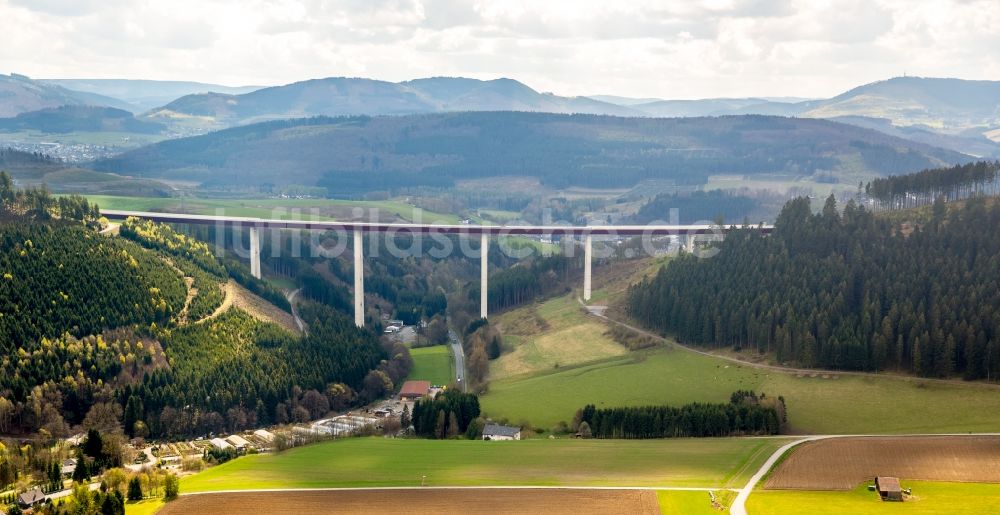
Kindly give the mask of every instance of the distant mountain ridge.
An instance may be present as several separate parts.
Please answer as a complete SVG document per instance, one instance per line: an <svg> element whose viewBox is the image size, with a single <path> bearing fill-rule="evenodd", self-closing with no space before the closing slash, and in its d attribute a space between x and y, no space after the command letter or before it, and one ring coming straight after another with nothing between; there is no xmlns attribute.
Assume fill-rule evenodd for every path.
<svg viewBox="0 0 1000 515"><path fill-rule="evenodd" d="M260 89L262 86L230 86L188 81L125 79L43 79L39 81L79 92L95 94L118 99L131 105L134 113L140 113L164 105L185 95L213 92L228 94L242 94Z"/></svg>
<svg viewBox="0 0 1000 515"><path fill-rule="evenodd" d="M33 80L25 75L12 74L8 75L0 75L0 118L12 117L25 112L36 111L42 109L59 107L65 105L93 105L113 107L127 110L131 108L129 104L118 99L96 94L71 90L58 85Z"/></svg>
<svg viewBox="0 0 1000 515"><path fill-rule="evenodd" d="M791 97L712 98L696 100L676 100L602 95L571 97L539 92L511 78L484 80L456 77L430 77L395 83L371 79L335 77L309 80L275 87L230 87L196 82L111 79L67 79L35 80L14 74L0 77L0 118L63 106L97 105L138 112L137 120L166 125L164 133L173 136L191 135L264 121L319 116L374 116L476 111L512 111L666 118L741 115L759 115L831 119L987 159L1000 157L1000 81L967 80L943 78L899 77L859 86L832 98L807 100Z"/></svg>
<svg viewBox="0 0 1000 515"><path fill-rule="evenodd" d="M510 79L483 80L443 77L420 79L398 83L360 78L331 77L266 88L240 95L210 93L185 96L147 113L145 118L165 120L199 117L215 128L279 119L313 116L396 115L457 111L527 111L638 116L643 114L626 107L582 97L565 97L540 93L517 81Z"/></svg>
<svg viewBox="0 0 1000 515"><path fill-rule="evenodd" d="M793 98L713 98L693 100L657 100L649 102L622 97L604 96L593 97L613 101L650 116L677 117L739 115L751 114L830 119L877 130L887 134L947 148L977 156L1000 157L1000 141L992 141L985 135L1000 126L1000 81L970 80L946 78L896 77L859 86L830 99L801 100Z"/></svg>

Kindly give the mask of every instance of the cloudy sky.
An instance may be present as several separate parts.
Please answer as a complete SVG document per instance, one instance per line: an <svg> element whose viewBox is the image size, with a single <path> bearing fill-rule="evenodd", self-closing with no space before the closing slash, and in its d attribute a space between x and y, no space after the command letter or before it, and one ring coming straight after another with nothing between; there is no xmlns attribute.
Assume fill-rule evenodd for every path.
<svg viewBox="0 0 1000 515"><path fill-rule="evenodd" d="M856 85L903 74L998 80L1000 76L1000 0L839 0L835 1L729 0L592 1L586 0L465 1L457 0L172 0L0 0L0 73L16 72L39 78L139 78L193 80L234 85L273 85L326 76L366 77L395 81L427 76L512 77L540 90L566 95L607 94L669 98L696 98L730 96L831 96Z"/></svg>

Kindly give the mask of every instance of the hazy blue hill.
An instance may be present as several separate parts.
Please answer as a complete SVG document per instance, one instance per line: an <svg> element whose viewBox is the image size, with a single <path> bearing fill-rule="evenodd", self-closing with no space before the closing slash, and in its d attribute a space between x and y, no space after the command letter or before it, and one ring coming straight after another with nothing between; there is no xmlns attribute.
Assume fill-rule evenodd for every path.
<svg viewBox="0 0 1000 515"><path fill-rule="evenodd" d="M864 85L822 102L803 113L803 116L828 118L842 116L860 116L891 119L894 125L923 125L940 131L959 132L970 127L1000 127L1000 81L978 81L943 78L897 77Z"/></svg>
<svg viewBox="0 0 1000 515"><path fill-rule="evenodd" d="M460 111L530 111L626 115L642 114L629 108L581 97L572 98L540 93L515 80L501 79L486 81L463 78L437 77L399 83L357 78L325 78L262 89L240 95L211 93L185 96L146 114L148 119L171 120L198 117L206 128L217 128L269 120L313 116L391 115Z"/></svg>
<svg viewBox="0 0 1000 515"><path fill-rule="evenodd" d="M166 128L163 124L136 119L131 112L109 107L68 105L42 109L37 111L25 112L11 118L0 118L0 129L11 130L36 130L47 133L66 133L78 131L89 132L123 132L145 134L158 134Z"/></svg>
<svg viewBox="0 0 1000 515"><path fill-rule="evenodd" d="M596 95L587 95L588 98L599 101L624 106L633 106L655 102L665 100L660 98L645 97L645 98L628 97L615 95L608 95L598 94Z"/></svg>
<svg viewBox="0 0 1000 515"><path fill-rule="evenodd" d="M779 104L774 102L770 102L757 98L718 98L714 99L684 100L662 100L630 106L650 116L665 117L683 117L714 116L730 114L778 114L785 115L790 113L763 112L770 110L771 104ZM782 107L786 108L791 104L782 104Z"/></svg>
<svg viewBox="0 0 1000 515"><path fill-rule="evenodd" d="M0 75L0 117L11 117L26 112L65 105L93 105L115 107L121 109L129 109L133 108L128 103L114 98L96 94L71 90L60 86L31 79L22 75L13 74L9 75Z"/></svg>
<svg viewBox="0 0 1000 515"><path fill-rule="evenodd" d="M699 184L712 174L766 174L844 176L895 174L969 159L962 154L900 139L858 127L821 120L755 116L662 119L513 112L468 112L387 117L316 118L262 123L229 129L201 136L157 143L94 164L95 169L128 175L193 180L217 186L280 184L321 185L335 195L404 186L425 185L449 186L456 180L510 175L533 176L550 186L629 187L645 179L672 179L678 182Z"/></svg>
<svg viewBox="0 0 1000 515"><path fill-rule="evenodd" d="M437 103L438 111L534 111L560 113L606 114L628 116L639 116L644 113L629 108L585 97L565 97L549 94L541 93L516 80L504 78L486 81L465 78L438 77L426 79L419 79L402 83Z"/></svg>
<svg viewBox="0 0 1000 515"><path fill-rule="evenodd" d="M920 125L906 126L898 126L893 124L891 120L883 118L873 118L858 116L831 117L831 120L873 129L893 136L952 150L980 157L1000 157L1000 142L992 141L984 136L980 130L971 130L956 134L949 134L936 131L929 127Z"/></svg>
<svg viewBox="0 0 1000 515"><path fill-rule="evenodd" d="M312 79L284 86L266 88L240 95L210 93L184 96L160 108L154 109L146 114L146 118L167 120L181 116L193 116L206 118L206 122L218 127L242 124L273 119L328 115L387 114L407 114L432 111L434 107L416 93L394 83L366 79L344 78Z"/></svg>
<svg viewBox="0 0 1000 515"><path fill-rule="evenodd" d="M127 79L46 79L39 82L52 84L76 91L96 94L116 98L135 106L139 113L168 103L180 97L187 95L212 92L227 94L241 94L260 89L260 86L242 86L234 87L215 84L185 81L137 80Z"/></svg>

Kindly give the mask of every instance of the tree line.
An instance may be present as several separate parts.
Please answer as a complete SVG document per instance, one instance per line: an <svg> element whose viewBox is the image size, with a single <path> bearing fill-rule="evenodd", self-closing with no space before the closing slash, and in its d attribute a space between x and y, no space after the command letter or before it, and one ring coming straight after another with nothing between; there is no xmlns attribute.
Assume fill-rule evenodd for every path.
<svg viewBox="0 0 1000 515"><path fill-rule="evenodd" d="M991 228L1000 227L1000 204L974 199L950 210L939 198L927 222L900 226L849 201L841 214L832 195L820 213L812 213L808 198L790 200L776 220L773 234L767 237L753 228L740 228L728 233L716 256L707 260L681 254L651 278L631 288L626 301L630 315L647 327L676 336L679 341L713 347L729 347L774 355L779 362L811 367L872 371L899 370L924 376L993 379L1000 374L1000 234Z"/></svg>
<svg viewBox="0 0 1000 515"><path fill-rule="evenodd" d="M787 419L783 397L773 399L751 391L733 392L729 403L692 403L679 407L661 406L620 407L599 409L592 404L580 409L577 415L579 431L583 436L599 438L632 439L687 437L709 437L778 434Z"/></svg>
<svg viewBox="0 0 1000 515"><path fill-rule="evenodd" d="M955 201L980 196L995 196L1000 193L1000 161L979 161L945 168L927 169L917 173L879 178L867 183L864 190L874 202L874 209L879 211L909 208L932 204L938 197L943 197L945 201Z"/></svg>
<svg viewBox="0 0 1000 515"><path fill-rule="evenodd" d="M420 436L438 439L454 437L465 434L469 429L469 424L480 415L480 408L478 398L475 394L468 394L452 389L439 394L432 399L426 398L415 401L411 417L415 433Z"/></svg>

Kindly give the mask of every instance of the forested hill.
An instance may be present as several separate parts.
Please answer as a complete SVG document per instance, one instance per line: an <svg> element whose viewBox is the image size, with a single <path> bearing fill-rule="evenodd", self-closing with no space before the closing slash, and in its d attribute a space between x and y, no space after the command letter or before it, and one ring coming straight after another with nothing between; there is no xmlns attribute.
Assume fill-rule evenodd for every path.
<svg viewBox="0 0 1000 515"><path fill-rule="evenodd" d="M277 184L320 185L335 195L416 185L450 186L457 180L509 175L536 176L547 186L629 187L645 179L672 179L679 183L702 184L709 175L722 173L759 174L879 176L968 161L965 155L892 137L867 129L827 121L759 116L733 116L713 118L659 119L515 112L475 112L386 117L318 118L261 123L190 138L160 142L93 164L96 169L129 175L194 180L211 185L253 187Z"/></svg>
<svg viewBox="0 0 1000 515"><path fill-rule="evenodd" d="M79 197L51 198L44 189L15 190L7 173L0 174L0 434L44 432L61 438L78 426L141 436L167 436L239 430L273 422L303 421L324 415L334 399L343 407L383 396L410 370L407 350L383 347L374 333L356 328L347 315L319 305L302 309L311 330L306 338L294 336L275 324L263 322L236 308L209 316L223 302L219 286L227 269L202 244L154 224L128 224L123 230L130 239L96 232L96 208ZM326 393L331 384L342 398L328 399Z"/></svg>
<svg viewBox="0 0 1000 515"><path fill-rule="evenodd" d="M949 210L939 201L929 222L904 229L849 202L841 215L831 197L821 213L811 214L808 199L800 198L789 202L778 217L773 235L766 238L750 228L729 233L717 256L705 259L683 254L661 270L655 278L634 286L626 302L630 314L647 327L675 335L680 341L712 347L729 347L772 353L779 362L810 367L876 371L889 369L936 377L997 378L1000 373L1000 231L1000 205L979 199L968 201L963 207Z"/></svg>

